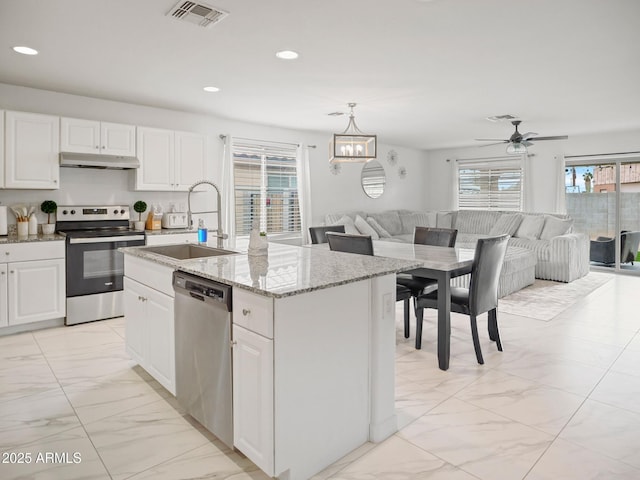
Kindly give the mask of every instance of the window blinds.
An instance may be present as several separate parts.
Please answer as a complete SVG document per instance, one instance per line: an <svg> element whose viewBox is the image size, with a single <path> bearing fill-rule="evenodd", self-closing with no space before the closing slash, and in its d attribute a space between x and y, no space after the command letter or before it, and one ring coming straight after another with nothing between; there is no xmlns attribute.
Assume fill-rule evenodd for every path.
<svg viewBox="0 0 640 480"><path fill-rule="evenodd" d="M458 168L458 209L480 209L520 211L522 207L522 197L523 179L521 162L497 160L493 161L473 162L460 161Z"/></svg>
<svg viewBox="0 0 640 480"><path fill-rule="evenodd" d="M272 234L299 233L301 229L297 167L297 146L292 144L276 143L234 139L232 150L234 177L234 191L236 236L243 236L249 234L255 221L260 230Z"/></svg>

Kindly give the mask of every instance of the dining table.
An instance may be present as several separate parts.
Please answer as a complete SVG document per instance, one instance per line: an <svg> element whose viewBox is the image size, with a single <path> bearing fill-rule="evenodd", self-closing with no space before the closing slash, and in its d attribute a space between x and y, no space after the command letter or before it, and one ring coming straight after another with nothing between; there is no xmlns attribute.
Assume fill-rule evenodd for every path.
<svg viewBox="0 0 640 480"><path fill-rule="evenodd" d="M449 366L450 353L451 313L451 279L460 276L471 273L474 255L474 249L451 247L444 247L380 240L373 240L374 256L400 259L413 260L422 264L420 267L404 272L420 277L437 280L438 289L438 362L440 370L447 370ZM311 247L329 249L328 243L309 245Z"/></svg>

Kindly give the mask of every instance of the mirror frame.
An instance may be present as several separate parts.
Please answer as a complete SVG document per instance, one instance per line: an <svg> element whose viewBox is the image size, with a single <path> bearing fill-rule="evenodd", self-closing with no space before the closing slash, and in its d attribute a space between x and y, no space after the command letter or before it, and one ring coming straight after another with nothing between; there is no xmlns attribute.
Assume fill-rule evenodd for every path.
<svg viewBox="0 0 640 480"><path fill-rule="evenodd" d="M364 164L361 173L361 186L365 194L369 197L375 199L383 195L386 184L386 174L384 168L381 163L374 159Z"/></svg>

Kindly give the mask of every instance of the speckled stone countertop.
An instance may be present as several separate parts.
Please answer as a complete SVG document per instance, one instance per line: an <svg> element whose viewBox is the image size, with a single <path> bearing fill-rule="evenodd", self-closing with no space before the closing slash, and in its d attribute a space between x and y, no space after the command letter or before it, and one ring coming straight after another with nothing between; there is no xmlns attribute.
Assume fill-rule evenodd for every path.
<svg viewBox="0 0 640 480"><path fill-rule="evenodd" d="M13 232L8 235L4 236L0 236L0 244L28 243L35 242L60 241L64 241L65 237L61 235L57 234L45 235L40 233L37 235L19 236Z"/></svg>
<svg viewBox="0 0 640 480"><path fill-rule="evenodd" d="M158 230L145 230L145 234L148 236L165 235L178 234L191 233L195 235L197 234L197 230L193 229L190 230L185 228L183 229L167 229L163 228Z"/></svg>
<svg viewBox="0 0 640 480"><path fill-rule="evenodd" d="M269 243L268 256L251 256L244 252L231 255L185 260L177 260L161 255L145 251L145 247L130 247L119 249L127 254L146 259L206 278L254 292L263 295L277 298L300 294L406 270L418 267L421 263L416 261L342 253L273 243Z"/></svg>

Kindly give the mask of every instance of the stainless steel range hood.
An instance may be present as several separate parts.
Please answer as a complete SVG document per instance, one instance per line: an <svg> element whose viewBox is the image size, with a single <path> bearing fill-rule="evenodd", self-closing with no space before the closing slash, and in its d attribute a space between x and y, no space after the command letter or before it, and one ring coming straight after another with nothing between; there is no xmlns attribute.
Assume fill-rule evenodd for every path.
<svg viewBox="0 0 640 480"><path fill-rule="evenodd" d="M136 157L108 155L104 154L90 154L66 152L60 152L60 167L67 167L89 168L104 169L136 169L140 167L140 162Z"/></svg>

